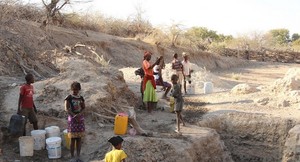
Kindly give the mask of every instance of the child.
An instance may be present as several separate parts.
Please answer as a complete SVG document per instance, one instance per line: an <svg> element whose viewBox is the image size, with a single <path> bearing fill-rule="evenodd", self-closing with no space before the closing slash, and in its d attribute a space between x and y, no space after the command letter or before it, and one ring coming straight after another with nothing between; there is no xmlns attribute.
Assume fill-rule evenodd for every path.
<svg viewBox="0 0 300 162"><path fill-rule="evenodd" d="M36 115L37 110L36 109L33 99L34 89L32 85L30 84L34 83L34 77L32 74L28 74L25 76L26 84L23 84L20 88L20 92L18 106L17 114L25 116L25 124L23 134L25 137L26 133L26 127L27 119L29 119L30 123L33 124L34 131L38 129L38 121Z"/></svg>
<svg viewBox="0 0 300 162"><path fill-rule="evenodd" d="M111 138L107 141L109 142L113 145L114 149L111 151L107 153L106 152L105 158L105 162L125 162L125 158L127 158L127 157L126 153L122 150L121 151L122 145L123 140L122 137L118 136L115 136Z"/></svg>
<svg viewBox="0 0 300 162"><path fill-rule="evenodd" d="M65 111L67 111L68 115L68 137L71 138L70 150L72 159L74 158L74 154L75 142L76 144L76 148L78 160L76 161L82 161L78 158L80 157L81 145L81 139L84 135L85 129L83 112L85 108L85 104L84 99L79 93L81 89L81 84L77 82L73 82L71 85L72 94L68 95L65 99Z"/></svg>
<svg viewBox="0 0 300 162"><path fill-rule="evenodd" d="M183 101L184 103L182 95L180 83L179 85L178 80L179 77L175 74L174 73L171 77L172 85L173 83L173 88L171 94L175 99L175 109L174 109L176 113L177 117L176 119L177 123L177 129L175 130L178 134L180 131L180 122L182 122L184 127L185 125L185 124L182 118L181 112L183 108Z"/></svg>

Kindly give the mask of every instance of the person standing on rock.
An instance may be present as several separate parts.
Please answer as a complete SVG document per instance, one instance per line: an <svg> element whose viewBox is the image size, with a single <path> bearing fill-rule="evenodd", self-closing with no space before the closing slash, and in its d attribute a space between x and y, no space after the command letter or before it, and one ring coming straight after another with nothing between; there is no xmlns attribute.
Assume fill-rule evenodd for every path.
<svg viewBox="0 0 300 162"><path fill-rule="evenodd" d="M171 92L171 96L174 97L175 101L175 106L174 110L176 113L176 117L177 129L175 130L178 134L180 131L180 121L185 127L185 124L182 117L181 112L183 108L183 105L184 101L182 95L181 88L178 82L178 76L175 74L174 73L171 77L172 85L173 83L173 88Z"/></svg>
<svg viewBox="0 0 300 162"><path fill-rule="evenodd" d="M34 84L34 77L32 74L28 74L25 76L26 84L23 84L20 88L20 93L19 97L17 114L25 116L25 123L23 135L25 136L26 134L26 128L27 118L31 124L33 124L34 131L38 129L38 124L37 115L36 117L37 110L33 100L34 89L32 85L33 82Z"/></svg>
<svg viewBox="0 0 300 162"><path fill-rule="evenodd" d="M146 103L148 112L151 113L152 111L155 107L158 100L157 97L155 89L156 89L156 85L153 74L153 67L158 64L162 58L162 56L159 57L154 64L151 65L150 62L152 53L148 51L145 51L144 54L144 59L142 65L144 72L145 75L143 79L143 94L144 94L143 98L143 102L145 102Z"/></svg>
<svg viewBox="0 0 300 162"><path fill-rule="evenodd" d="M85 129L83 112L85 109L85 101L83 97L79 94L80 89L81 91L81 86L79 82L74 82L71 84L71 88L72 94L68 95L65 99L65 110L68 114L68 136L71 140L70 147L71 159L72 157L71 161L82 161L78 158L80 157L81 147L82 138L84 135ZM77 158L79 159L74 159L74 155L75 145L76 143Z"/></svg>
<svg viewBox="0 0 300 162"><path fill-rule="evenodd" d="M191 84L191 74L193 71L191 68L191 64L189 60L189 56L188 58L189 55L187 53L183 52L182 54L183 58L184 58L182 62L183 68L184 84L184 91L186 95L187 93L186 86L186 82L190 82L188 83Z"/></svg>
<svg viewBox="0 0 300 162"><path fill-rule="evenodd" d="M173 56L172 67L172 69L176 71L176 73L179 78L179 84L182 85L183 79L183 67L182 63L178 60L178 55L176 52Z"/></svg>

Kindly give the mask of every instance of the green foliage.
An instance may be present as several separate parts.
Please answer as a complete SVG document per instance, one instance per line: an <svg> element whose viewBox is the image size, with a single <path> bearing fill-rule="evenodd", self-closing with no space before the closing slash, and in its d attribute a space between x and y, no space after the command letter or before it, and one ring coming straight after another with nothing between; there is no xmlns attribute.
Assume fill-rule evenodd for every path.
<svg viewBox="0 0 300 162"><path fill-rule="evenodd" d="M204 41L204 40L209 38L213 40L218 40L219 38L219 37L216 31L210 30L204 27L193 27L189 29L188 29L185 34L188 37L197 41Z"/></svg>
<svg viewBox="0 0 300 162"><path fill-rule="evenodd" d="M285 29L272 29L274 30L270 30L269 32L272 38L272 43L273 41L274 45L286 45L288 40L289 40L290 36L289 35L289 30Z"/></svg>
<svg viewBox="0 0 300 162"><path fill-rule="evenodd" d="M300 37L300 35L298 33L294 33L292 36L292 40L293 42L299 39Z"/></svg>

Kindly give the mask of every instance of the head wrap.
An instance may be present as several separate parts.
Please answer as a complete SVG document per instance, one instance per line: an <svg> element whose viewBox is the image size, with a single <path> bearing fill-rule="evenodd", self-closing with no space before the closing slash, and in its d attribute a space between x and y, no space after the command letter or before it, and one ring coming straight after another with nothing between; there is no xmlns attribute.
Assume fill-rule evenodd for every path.
<svg viewBox="0 0 300 162"><path fill-rule="evenodd" d="M152 55L152 53L148 51L145 51L144 53L144 57L149 56L147 55Z"/></svg>

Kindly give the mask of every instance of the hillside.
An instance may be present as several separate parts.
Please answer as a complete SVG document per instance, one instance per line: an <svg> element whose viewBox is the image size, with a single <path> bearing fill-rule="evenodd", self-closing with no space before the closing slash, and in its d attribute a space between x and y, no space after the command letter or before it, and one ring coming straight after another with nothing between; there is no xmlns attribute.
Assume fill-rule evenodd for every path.
<svg viewBox="0 0 300 162"><path fill-rule="evenodd" d="M243 60L200 51L196 53L184 48L159 46L132 39L123 38L86 30L77 30L51 26L44 30L40 28L38 23L27 21L0 21L0 86L3 91L0 98L0 124L2 128L7 126L10 116L16 112L19 87L24 81L24 73L30 72L34 74L37 79L34 85L36 91L35 102L38 108L39 127L43 128L53 125L59 126L61 131L66 128L66 114L63 109L63 98L70 93L69 88L71 83L76 80L82 83L82 94L85 98L87 104L86 121L86 136L83 141L82 156L82 161L100 161L110 148L107 140L113 133L114 113L121 112L126 112L135 107L137 119L142 128L151 133L151 137L124 135L124 149L128 155L128 161L162 161L166 162L183 161L215 162L224 161L278 161L284 158L290 159L295 157L289 153L295 151L293 141L285 145L290 130L298 123L299 91L298 64L286 64ZM153 51L155 57L163 55L167 64L166 68L163 72L164 79L168 81L172 72L170 68L170 63L175 52L180 54L184 51L188 51L195 71L192 77L196 91L195 95L185 95L184 118L187 122L187 127L183 127L182 134L178 134L174 131L175 125L175 114L169 112L169 102L163 99L159 100L158 109L151 115L142 109L138 109L141 103L139 90L140 78L134 74L134 70L141 66L142 57L145 50ZM25 161L50 161L46 155L46 151L35 152L34 157L20 157L18 151L18 142L16 138L8 140L5 131L1 131L2 138L0 148L4 152L0 157L0 161L20 160ZM203 82L212 82L214 86L214 92L210 94L203 94ZM57 161L68 161L70 157L68 149L63 148L62 158ZM160 98L162 93L158 87L158 94ZM28 124L28 133L33 129ZM248 84L238 87L234 87L240 84Z"/></svg>

